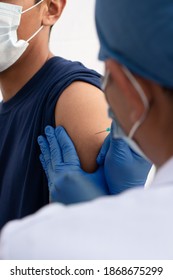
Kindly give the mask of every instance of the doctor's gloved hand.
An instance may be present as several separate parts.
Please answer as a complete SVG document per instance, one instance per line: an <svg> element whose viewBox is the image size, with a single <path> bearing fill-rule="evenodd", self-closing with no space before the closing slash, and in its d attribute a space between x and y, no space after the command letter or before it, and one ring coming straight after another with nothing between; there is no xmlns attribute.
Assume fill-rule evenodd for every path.
<svg viewBox="0 0 173 280"><path fill-rule="evenodd" d="M133 151L124 140L120 139L114 139L112 136L112 131L107 137L104 142L97 158L97 163L103 165L104 163L104 172L110 194L117 194L130 188L135 187L144 186L149 172L151 167L151 163L146 160L142 157Z"/></svg>
<svg viewBox="0 0 173 280"><path fill-rule="evenodd" d="M80 162L74 146L71 140L63 127L60 126L55 129L48 125L45 129L46 138L42 136L38 136L38 141L42 153L40 156L40 160L47 177L50 195L50 202L61 202L65 204L77 203L78 202L87 201L95 198L101 196L108 194L107 184L104 177L104 173L103 166L100 166L96 172L92 173L87 173L81 169Z"/></svg>

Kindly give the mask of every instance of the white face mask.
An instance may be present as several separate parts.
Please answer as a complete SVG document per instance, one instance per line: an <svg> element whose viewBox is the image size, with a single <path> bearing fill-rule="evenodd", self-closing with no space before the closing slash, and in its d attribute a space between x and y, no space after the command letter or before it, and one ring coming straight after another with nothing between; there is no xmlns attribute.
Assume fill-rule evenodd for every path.
<svg viewBox="0 0 173 280"><path fill-rule="evenodd" d="M113 121L112 124L112 134L114 139L123 139L134 152L138 154L144 158L148 160L148 159L136 142L133 139L126 135L124 131L119 123L119 122L112 111L110 107L108 110L108 113L110 117L111 117Z"/></svg>
<svg viewBox="0 0 173 280"><path fill-rule="evenodd" d="M41 1L24 11L22 11L22 7L17 5L10 4L4 3L0 3L0 72L4 71L5 70L15 63L21 56L24 52L28 46L31 39L36 36L39 31L44 27L42 25L27 41L23 40L18 40L17 34L17 30L20 23L21 15L21 14L26 12L30 10L38 5L45 0L41 0Z"/></svg>
<svg viewBox="0 0 173 280"><path fill-rule="evenodd" d="M116 139L120 138L124 140L129 146L132 150L141 156L148 160L148 159L143 152L136 142L132 139L136 131L143 122L145 119L149 108L149 104L144 92L142 88L138 82L134 77L129 71L127 68L123 67L123 70L125 74L131 82L134 87L138 93L143 103L145 108L145 112L142 116L132 127L128 135L126 135L113 112L112 112L111 108L109 108L108 113L109 115L112 119L113 120L112 127L113 138ZM102 86L102 89L105 90L109 74L108 72L105 76L105 79Z"/></svg>

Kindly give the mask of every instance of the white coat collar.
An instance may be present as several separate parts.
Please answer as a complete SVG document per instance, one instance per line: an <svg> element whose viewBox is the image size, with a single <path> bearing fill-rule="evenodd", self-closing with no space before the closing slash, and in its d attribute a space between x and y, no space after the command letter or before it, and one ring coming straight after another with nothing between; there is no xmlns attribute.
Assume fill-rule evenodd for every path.
<svg viewBox="0 0 173 280"><path fill-rule="evenodd" d="M173 157L171 157L165 164L156 171L156 175L155 176L152 183L151 182L150 188L161 187L168 185L172 185L173 187Z"/></svg>

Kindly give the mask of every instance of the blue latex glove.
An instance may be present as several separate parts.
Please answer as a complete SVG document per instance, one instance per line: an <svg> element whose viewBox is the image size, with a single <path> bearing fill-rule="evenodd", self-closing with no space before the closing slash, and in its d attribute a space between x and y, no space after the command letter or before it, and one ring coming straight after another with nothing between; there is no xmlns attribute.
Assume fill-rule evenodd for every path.
<svg viewBox="0 0 173 280"><path fill-rule="evenodd" d="M48 183L50 195L50 202L61 202L67 204L85 201L93 199L97 197L102 196L108 194L108 190L106 182L104 177L104 173L103 166L99 166L98 170L94 173L88 173L84 172L81 168L79 159L74 146L71 140L64 129L60 126L55 129L48 125L45 129L46 138L42 136L38 136L38 141L42 153L40 156L40 160L42 164L44 170L48 179Z"/></svg>
<svg viewBox="0 0 173 280"><path fill-rule="evenodd" d="M135 187L144 186L149 172L151 167L151 163L146 160L139 155L134 152L127 144L124 140L120 139L112 139L112 130L111 133L108 135L103 144L100 152L97 158L97 163L104 166L104 172L105 176L108 186L110 194L117 194L121 192L130 188Z"/></svg>

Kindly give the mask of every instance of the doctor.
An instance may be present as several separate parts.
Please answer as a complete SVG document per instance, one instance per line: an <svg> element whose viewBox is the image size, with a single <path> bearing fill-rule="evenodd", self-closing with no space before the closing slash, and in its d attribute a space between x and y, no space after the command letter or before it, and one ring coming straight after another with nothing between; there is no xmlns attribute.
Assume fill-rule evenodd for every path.
<svg viewBox="0 0 173 280"><path fill-rule="evenodd" d="M113 119L112 138L117 139L123 138L135 150L145 154L147 158L154 162L157 168L156 176L149 190L145 191L139 188L125 192L121 195L101 198L90 202L67 207L60 204L55 204L45 207L36 214L20 221L12 222L7 225L2 232L0 242L1 258L6 259L173 259L173 245L172 241L173 231L172 219L173 207L172 199L173 195L173 132L172 128L173 122L173 62L171 58L173 54L173 30L172 25L173 19L172 0L133 1L123 0L96 0L96 23L101 46L99 57L105 61L105 94L110 107L110 113Z"/></svg>

